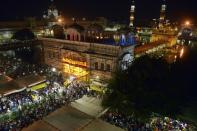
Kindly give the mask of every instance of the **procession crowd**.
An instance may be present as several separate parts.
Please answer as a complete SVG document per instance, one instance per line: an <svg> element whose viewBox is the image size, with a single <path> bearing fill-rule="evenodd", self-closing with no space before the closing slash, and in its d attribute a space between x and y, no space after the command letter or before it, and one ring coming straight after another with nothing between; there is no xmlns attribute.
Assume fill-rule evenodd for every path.
<svg viewBox="0 0 197 131"><path fill-rule="evenodd" d="M64 80L61 74L52 70L51 67L40 65L31 65L23 62L19 59L2 56L0 56L2 58L0 61L0 71L1 75L8 75L12 78L18 78L26 76L33 74L46 75L46 87L36 90L31 91L25 90L21 92L17 93L11 94L7 96L0 98L0 131L11 131L20 130L23 128L40 119L59 108L70 103L71 102L82 97L89 94L88 88L84 88L87 86L85 83L81 83L76 81L74 81L65 87L64 84Z"/></svg>
<svg viewBox="0 0 197 131"><path fill-rule="evenodd" d="M0 55L0 74L3 74L4 75L13 73L21 64L22 66L22 63L20 59L12 58L8 56L6 56Z"/></svg>
<svg viewBox="0 0 197 131"><path fill-rule="evenodd" d="M14 79L30 75L34 74L38 74L43 75L48 74L52 72L50 67L46 65L36 64L37 65L33 64L29 64L24 62L20 59L15 58L8 56L3 56L1 53L0 55L0 75L6 75Z"/></svg>
<svg viewBox="0 0 197 131"><path fill-rule="evenodd" d="M189 131L189 125L186 124L186 123L176 120L166 117L165 118L159 117L152 117L149 122L145 123L146 122L140 122L137 118L133 116L129 116L119 112L113 112L109 111L100 118L107 122L109 122L109 123L124 129L128 131Z"/></svg>
<svg viewBox="0 0 197 131"><path fill-rule="evenodd" d="M13 58L6 56L0 56L0 74L7 75L14 79L26 76L33 74L46 75L47 83L46 87L35 91L29 91L25 90L21 92L9 95L0 99L0 131L16 131L21 130L36 121L41 119L59 108L70 103L71 102L81 98L85 95L92 96L99 96L94 92L89 90L88 86L84 83L79 82L75 81L71 83L65 87L63 78L61 74L53 71L50 67L43 65L33 65L24 63L19 59ZM146 123L139 121L136 117L132 116L125 115L124 113L107 111L101 118L103 120L126 130L131 131L185 131L189 130L189 126L185 123L175 120L169 118L165 118L157 117L151 118L150 122Z"/></svg>
<svg viewBox="0 0 197 131"><path fill-rule="evenodd" d="M25 127L37 120L41 119L45 116L59 108L70 103L71 102L77 99L80 99L84 95L88 94L88 92L87 88L84 88L84 84L82 84L75 82L71 84L67 88L62 86L57 82L59 81L54 81L46 87L42 89L35 91L25 91L6 97L6 99L2 101L1 102L1 115L8 115L9 117L8 119L4 118L4 119L0 121L0 131L20 130Z"/></svg>

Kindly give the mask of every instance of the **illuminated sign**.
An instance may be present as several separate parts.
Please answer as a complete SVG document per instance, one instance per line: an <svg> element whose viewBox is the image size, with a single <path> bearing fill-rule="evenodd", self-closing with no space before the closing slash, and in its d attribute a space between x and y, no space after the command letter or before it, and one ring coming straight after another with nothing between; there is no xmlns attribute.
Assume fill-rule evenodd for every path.
<svg viewBox="0 0 197 131"><path fill-rule="evenodd" d="M87 62L82 61L78 61L71 59L67 58L63 58L62 62L63 60L63 63L71 64L69 65L74 65L78 66L87 67Z"/></svg>
<svg viewBox="0 0 197 131"><path fill-rule="evenodd" d="M82 77L88 75L88 71L84 68L78 67L73 65L65 64L64 62L63 67L63 72L69 74L69 75L73 75L77 77Z"/></svg>

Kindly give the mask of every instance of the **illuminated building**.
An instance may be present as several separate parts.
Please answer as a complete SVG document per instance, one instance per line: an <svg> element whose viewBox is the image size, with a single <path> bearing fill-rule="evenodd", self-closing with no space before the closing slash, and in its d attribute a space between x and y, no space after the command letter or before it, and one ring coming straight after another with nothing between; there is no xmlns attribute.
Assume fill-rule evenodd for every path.
<svg viewBox="0 0 197 131"><path fill-rule="evenodd" d="M176 44L177 42L177 36L178 32L174 29L170 30L166 29L163 30L153 29L152 35L150 41L151 42L159 42L164 41L162 42L168 45L168 46L172 46Z"/></svg>
<svg viewBox="0 0 197 131"><path fill-rule="evenodd" d="M190 21L186 21L182 26L178 34L178 38L177 43L182 45L186 45L190 47L192 47L192 48L197 46L197 27L189 22Z"/></svg>
<svg viewBox="0 0 197 131"><path fill-rule="evenodd" d="M41 38L40 41L42 41L44 50L44 61L45 63L58 69L63 72L65 76L70 77L70 76L74 77L78 79L87 80L99 78L102 80L105 80L111 78L112 74L115 70L115 69L119 67L123 69L126 69L132 63L134 54L134 45L117 45L109 44L93 43L77 41L64 40Z"/></svg>
<svg viewBox="0 0 197 131"><path fill-rule="evenodd" d="M134 22L135 14L135 1L133 0L131 5L130 12L130 22L129 26L132 27L134 26Z"/></svg>
<svg viewBox="0 0 197 131"><path fill-rule="evenodd" d="M176 44L177 36L177 27L169 22L169 20L166 20L166 10L167 6L166 4L166 0L162 0L162 3L160 13L160 18L158 19L153 19L152 27L151 28L147 27L138 27L137 30L137 34L139 42L143 45L145 44L152 43L158 43L162 42L171 46L172 45Z"/></svg>
<svg viewBox="0 0 197 131"><path fill-rule="evenodd" d="M72 24L72 25L65 29L65 32L66 40L77 41L84 41L85 39L85 31L84 27L81 26L77 24Z"/></svg>
<svg viewBox="0 0 197 131"><path fill-rule="evenodd" d="M137 30L138 41L141 43L142 43L142 45L150 43L150 41L152 34L152 28L144 27L140 27L142 28L138 27Z"/></svg>
<svg viewBox="0 0 197 131"><path fill-rule="evenodd" d="M162 42L166 44L168 45L166 46L172 46L176 44L177 40L178 29L176 23L170 23L170 21L168 20L166 20L166 10L167 6L166 4L166 0L163 0L163 2L161 6L159 22L158 25L153 27L152 30L152 35L150 41L151 42Z"/></svg>
<svg viewBox="0 0 197 131"><path fill-rule="evenodd" d="M77 55L80 55L76 53L71 51L66 52L68 53L64 53L64 57L62 58L63 72L67 74L73 74L75 77L80 78L88 75L87 64L85 57L79 56Z"/></svg>

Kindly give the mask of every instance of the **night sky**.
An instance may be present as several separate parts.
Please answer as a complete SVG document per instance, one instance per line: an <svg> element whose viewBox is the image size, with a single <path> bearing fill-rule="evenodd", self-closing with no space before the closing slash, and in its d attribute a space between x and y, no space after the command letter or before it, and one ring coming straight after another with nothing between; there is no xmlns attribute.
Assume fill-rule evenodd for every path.
<svg viewBox="0 0 197 131"><path fill-rule="evenodd" d="M131 0L54 0L57 7L62 13L64 16L71 17L87 17L92 18L98 16L103 16L111 20L115 20L128 21L129 12ZM1 14L0 19L1 20L21 19L25 17L32 16L41 17L43 12L49 7L50 0L1 0L0 9ZM182 21L186 19L189 19L193 21L197 21L197 0L167 0L168 9L167 16L169 18L172 20L177 20ZM143 21L159 17L160 6L161 0L136 0L136 17L137 21Z"/></svg>

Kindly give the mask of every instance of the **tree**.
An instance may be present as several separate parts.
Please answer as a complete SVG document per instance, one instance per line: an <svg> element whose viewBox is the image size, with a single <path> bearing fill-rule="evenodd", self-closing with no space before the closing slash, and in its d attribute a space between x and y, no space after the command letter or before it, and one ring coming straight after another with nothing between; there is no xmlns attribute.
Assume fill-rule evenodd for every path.
<svg viewBox="0 0 197 131"><path fill-rule="evenodd" d="M65 36L63 27L59 25L55 25L52 27L54 34L54 38L61 39L65 39Z"/></svg>
<svg viewBox="0 0 197 131"><path fill-rule="evenodd" d="M31 28L32 29L34 29L36 26L36 18L34 17L29 17L25 19L27 26Z"/></svg>
<svg viewBox="0 0 197 131"><path fill-rule="evenodd" d="M13 34L12 39L21 40L31 40L36 38L36 37L32 31L28 29L22 29L14 33L14 36Z"/></svg>
<svg viewBox="0 0 197 131"><path fill-rule="evenodd" d="M109 106L113 109L116 109L123 112L127 112L129 114L133 113L140 118L149 118L152 113L157 113L161 115L166 116L175 117L181 114L184 106L186 106L189 100L188 96L196 96L192 93L196 87L191 85L195 83L194 79L188 79L188 75L192 72L182 71L187 69L187 65L192 65L189 57L187 62L182 60L174 64L168 64L165 60L161 59L152 58L148 56L143 56L145 57L138 58L129 69L125 71L119 70L118 69L108 86L111 92L108 92L106 97L103 102L103 106ZM188 83L190 86L190 91L188 91Z"/></svg>

